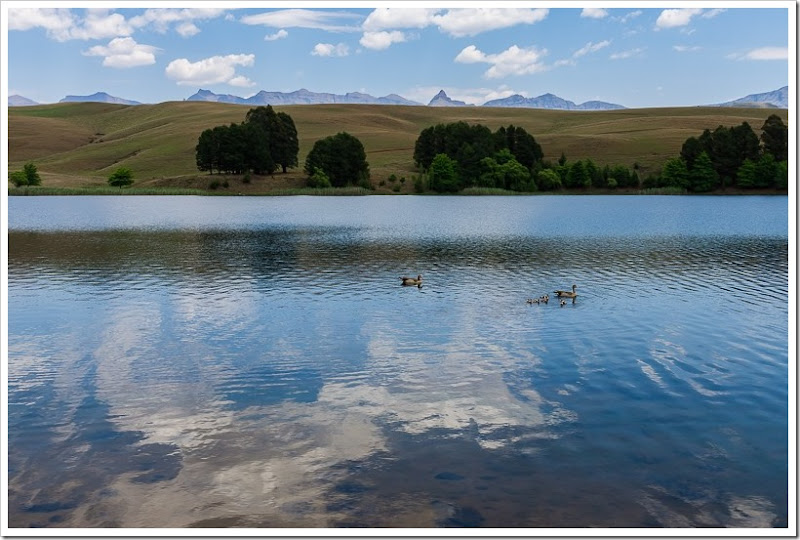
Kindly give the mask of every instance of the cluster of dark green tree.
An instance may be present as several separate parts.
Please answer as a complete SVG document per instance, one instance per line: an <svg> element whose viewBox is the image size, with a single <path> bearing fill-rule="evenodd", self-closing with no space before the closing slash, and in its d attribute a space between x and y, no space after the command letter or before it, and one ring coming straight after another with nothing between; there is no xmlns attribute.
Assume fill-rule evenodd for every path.
<svg viewBox="0 0 800 540"><path fill-rule="evenodd" d="M204 171L232 174L239 174L251 172L255 174L273 174L280 166L284 173L291 167L296 167L298 163L299 142L294 121L287 113L274 111L271 105L255 107L249 110L243 123L217 126L201 132L196 149L196 162L199 170Z"/></svg>
<svg viewBox="0 0 800 540"><path fill-rule="evenodd" d="M524 128L512 125L501 127L495 132L480 124L470 125L463 121L449 124L440 124L424 129L415 143L414 157L415 163L426 172L428 188L440 192L454 192L471 186L521 191L598 188L638 187L639 181L637 173L623 166L599 166L589 159L568 163L564 155L555 163L544 160L542 148Z"/></svg>
<svg viewBox="0 0 800 540"><path fill-rule="evenodd" d="M9 172L9 181L13 183L15 187L28 186L26 185L35 186L41 185L41 179L36 166L33 162L29 162L24 165L23 170L17 171Z"/></svg>
<svg viewBox="0 0 800 540"><path fill-rule="evenodd" d="M521 191L534 191L536 187L533 175L543 156L542 149L532 136L522 128L513 126L502 127L493 133L488 127L479 124L471 125L462 121L448 124L439 124L424 129L416 140L413 157L416 164L427 172L428 188L440 192L454 192L471 186L492 187Z"/></svg>
<svg viewBox="0 0 800 540"><path fill-rule="evenodd" d="M318 188L331 187L342 187L350 185L357 185L370 189L371 185L369 181L369 168L364 147L359 139L346 132L341 132L335 135L326 137L315 142L305 161L305 171L309 176L309 186Z"/></svg>
<svg viewBox="0 0 800 540"><path fill-rule="evenodd" d="M696 192L706 192L722 188L736 187L745 189L762 188L786 189L788 185L788 129L779 116L772 114L764 122L760 139L746 121L735 127L718 126L714 131L707 129L698 137L691 137L684 142L679 156L666 162L659 177L652 177L645 187L677 187Z"/></svg>

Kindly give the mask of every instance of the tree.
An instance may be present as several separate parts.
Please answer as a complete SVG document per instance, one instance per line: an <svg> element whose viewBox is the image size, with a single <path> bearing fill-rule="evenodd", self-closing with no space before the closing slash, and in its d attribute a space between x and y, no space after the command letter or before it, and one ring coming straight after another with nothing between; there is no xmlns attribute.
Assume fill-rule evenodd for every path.
<svg viewBox="0 0 800 540"><path fill-rule="evenodd" d="M547 190L547 191L559 189L562 187L561 178L559 174L553 169L544 169L538 172L536 179L538 186L541 190Z"/></svg>
<svg viewBox="0 0 800 540"><path fill-rule="evenodd" d="M583 161L579 160L573 163L569 168L566 179L566 187L571 188L583 188L591 186L591 179L587 172Z"/></svg>
<svg viewBox="0 0 800 540"><path fill-rule="evenodd" d="M34 163L29 162L24 165L23 170L26 179L27 185L36 186L41 185L41 178Z"/></svg>
<svg viewBox="0 0 800 540"><path fill-rule="evenodd" d="M272 147L273 153L273 158L275 162L281 165L283 174L287 172L287 168L292 168L297 167L298 163L299 145L297 130L294 122L289 114L282 112L278 112L277 117L282 126L281 131L282 138L278 141L273 141L274 147Z"/></svg>
<svg viewBox="0 0 800 540"><path fill-rule="evenodd" d="M777 163L776 168L776 188L781 189L788 189L788 161L784 160Z"/></svg>
<svg viewBox="0 0 800 540"><path fill-rule="evenodd" d="M124 167L120 167L114 171L111 175L108 180L109 185L122 188L122 187L130 185L133 183L133 174L130 168Z"/></svg>
<svg viewBox="0 0 800 540"><path fill-rule="evenodd" d="M788 128L783 122L779 116L772 114L765 121L762 127L761 141L764 147L764 151L773 155L776 161L783 161L788 159Z"/></svg>
<svg viewBox="0 0 800 540"><path fill-rule="evenodd" d="M766 188L775 186L778 170L778 165L772 153L764 153L756 163L755 170L756 183L754 187L761 188Z"/></svg>
<svg viewBox="0 0 800 540"><path fill-rule="evenodd" d="M19 187L27 184L27 179L24 171L15 171L9 173L9 181L13 183L15 187Z"/></svg>
<svg viewBox="0 0 800 540"><path fill-rule="evenodd" d="M456 171L456 162L443 153L440 153L435 156L429 168L428 177L428 186L435 191L442 192L456 192L459 188L459 180Z"/></svg>
<svg viewBox="0 0 800 540"><path fill-rule="evenodd" d="M366 160L366 154L363 145L359 139L345 132L340 133L316 141L305 162L305 171L310 176L314 174L316 168L321 169L329 178L332 186L339 187L350 185L361 185L369 180L369 166Z"/></svg>
<svg viewBox="0 0 800 540"><path fill-rule="evenodd" d="M662 186L671 186L683 188L685 189L689 187L689 176L685 161L679 157L668 160L662 168L661 179Z"/></svg>
<svg viewBox="0 0 800 540"><path fill-rule="evenodd" d="M694 167L694 163L696 159L704 150L703 146L698 138L694 137L689 137L683 144L681 149L680 156L686 163L688 169L690 170Z"/></svg>
<svg viewBox="0 0 800 540"><path fill-rule="evenodd" d="M718 179L718 175L714 169L713 164L707 152L703 151L694 159L694 164L689 173L689 186L692 191L697 192L705 192L713 190L717 187Z"/></svg>

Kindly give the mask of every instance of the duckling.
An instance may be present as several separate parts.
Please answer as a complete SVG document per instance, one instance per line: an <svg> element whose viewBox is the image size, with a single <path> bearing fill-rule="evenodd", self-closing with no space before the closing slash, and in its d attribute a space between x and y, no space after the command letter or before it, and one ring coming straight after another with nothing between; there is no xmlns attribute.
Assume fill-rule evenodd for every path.
<svg viewBox="0 0 800 540"><path fill-rule="evenodd" d="M564 299L560 300L560 306L562 307L566 305L567 303Z"/></svg>
<svg viewBox="0 0 800 540"><path fill-rule="evenodd" d="M577 295L576 290L577 286L573 284L571 293L570 291L558 290L554 291L558 297L573 298L577 297Z"/></svg>
<svg viewBox="0 0 800 540"><path fill-rule="evenodd" d="M528 305L529 304L538 304L540 303L540 299L534 299L530 298L526 301Z"/></svg>
<svg viewBox="0 0 800 540"><path fill-rule="evenodd" d="M419 275L415 278L407 277L400 277L403 286L416 286L421 287L422 283L422 277L423 276Z"/></svg>
<svg viewBox="0 0 800 540"><path fill-rule="evenodd" d="M549 300L549 295L546 294L541 297L540 298L539 300L544 303L547 304Z"/></svg>

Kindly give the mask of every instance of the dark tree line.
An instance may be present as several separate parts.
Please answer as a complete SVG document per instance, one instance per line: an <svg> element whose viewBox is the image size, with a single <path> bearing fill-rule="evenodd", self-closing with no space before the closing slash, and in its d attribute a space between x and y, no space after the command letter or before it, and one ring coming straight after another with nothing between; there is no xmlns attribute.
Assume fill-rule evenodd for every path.
<svg viewBox="0 0 800 540"><path fill-rule="evenodd" d="M349 185L360 185L369 188L369 168L364 147L359 139L345 132L341 132L333 136L326 137L315 142L305 161L305 171L309 176L309 184L313 187L341 187Z"/></svg>
<svg viewBox="0 0 800 540"><path fill-rule="evenodd" d="M448 124L439 124L424 129L416 140L413 159L425 171L435 171L429 178L430 188L439 191L455 191L472 186L499 187L507 189L526 190L534 189L531 175L543 156L542 149L532 136L522 128L513 126L501 127L494 133L487 127L479 124L471 125L462 121ZM444 155L453 162L446 165L440 157L436 167L431 169L438 155ZM442 173L452 165L453 173Z"/></svg>
<svg viewBox="0 0 800 540"><path fill-rule="evenodd" d="M747 121L738 126L730 127L719 126L713 131L707 129L698 137L690 137L682 145L680 156L667 161L663 167L660 175L651 179L649 187L677 187L696 192L706 192L721 188L733 187L744 188L786 188L788 184L788 128L777 115L772 114L763 122L761 137L757 136Z"/></svg>
<svg viewBox="0 0 800 540"><path fill-rule="evenodd" d="M441 192L454 192L472 186L494 188L527 192L540 190L579 189L595 188L608 189L639 187L639 179L635 165L633 172L624 166L601 166L588 159L568 163L564 155L555 163L544 160L542 148L524 128L512 125L501 127L493 133L490 129L479 124L469 126L465 121L448 124L440 124L423 129L415 143L414 161L426 172L429 189Z"/></svg>
<svg viewBox="0 0 800 540"><path fill-rule="evenodd" d="M196 149L196 162L199 170L219 173L240 174L250 172L257 174L273 174L280 166L284 173L291 167L296 167L298 163L299 142L294 122L288 114L274 111L270 105L253 108L249 110L243 123L217 126L201 132Z"/></svg>

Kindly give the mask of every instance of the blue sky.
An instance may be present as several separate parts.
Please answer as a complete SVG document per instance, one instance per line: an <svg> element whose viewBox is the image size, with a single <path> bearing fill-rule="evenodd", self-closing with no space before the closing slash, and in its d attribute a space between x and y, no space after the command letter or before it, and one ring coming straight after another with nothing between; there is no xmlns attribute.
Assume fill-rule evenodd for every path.
<svg viewBox="0 0 800 540"><path fill-rule="evenodd" d="M344 93L358 91L380 97L392 93L426 104L442 88L452 98L476 104L514 94L533 97L549 92L577 103L597 99L636 108L712 104L779 88L794 81L795 2L602 2L391 2L283 2L194 2L189 3L3 2L3 29L7 39L6 95L18 94L42 103L56 102L67 95L87 95L99 91L145 103L186 99L200 88L247 97L261 90L287 92L303 88L318 92Z"/></svg>

